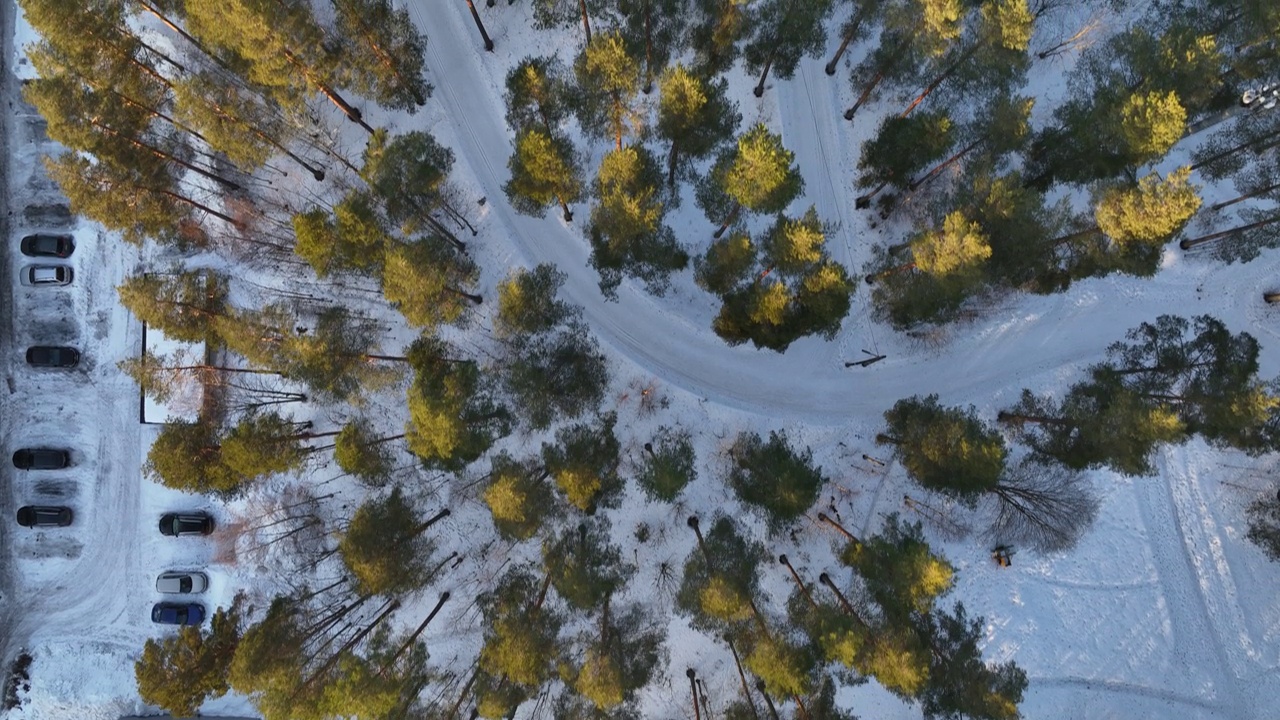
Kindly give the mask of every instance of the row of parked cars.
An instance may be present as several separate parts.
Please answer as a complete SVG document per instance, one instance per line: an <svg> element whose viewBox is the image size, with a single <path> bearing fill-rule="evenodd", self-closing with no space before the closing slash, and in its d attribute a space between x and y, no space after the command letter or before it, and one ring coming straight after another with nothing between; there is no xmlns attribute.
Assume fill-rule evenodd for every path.
<svg viewBox="0 0 1280 720"><path fill-rule="evenodd" d="M66 234L36 233L25 236L20 243L21 253L29 257L66 259L70 257L75 249L73 236ZM64 368L76 367L80 359L80 352L74 348L62 346L32 346L26 352L26 363L35 367ZM35 264L27 267L24 274L25 281L34 286L65 286L72 282L74 275L73 269L67 265Z"/></svg>
<svg viewBox="0 0 1280 720"><path fill-rule="evenodd" d="M15 468L22 470L60 470L71 466L71 453L65 449L42 448L23 448L14 452L12 460ZM212 516L201 512L187 513L167 513L161 516L158 525L159 532L166 536L209 535L215 526ZM72 524L74 517L72 509L64 506L23 506L16 511L18 525L29 528L46 527L65 527ZM163 602L153 605L152 620L157 623L184 625L198 625L204 621L205 610L202 604L191 602ZM199 594L207 590L209 583L205 573L192 571L168 571L158 576L155 589L162 594Z"/></svg>
<svg viewBox="0 0 1280 720"><path fill-rule="evenodd" d="M161 516L158 527L161 534L174 537L194 535L209 535L215 527L212 517L202 512L187 513L169 513ZM170 601L155 604L152 609L152 621L161 624L184 625L199 625L204 621L206 612L202 604L195 602L178 602ZM163 594L202 594L208 587L208 578L204 573L191 571L169 571L157 577L156 590Z"/></svg>

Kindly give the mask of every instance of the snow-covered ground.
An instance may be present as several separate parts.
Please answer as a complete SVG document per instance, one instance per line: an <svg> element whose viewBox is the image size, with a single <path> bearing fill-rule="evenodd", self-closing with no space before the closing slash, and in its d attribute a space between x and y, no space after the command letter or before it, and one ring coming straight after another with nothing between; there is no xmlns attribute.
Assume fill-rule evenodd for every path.
<svg viewBox="0 0 1280 720"><path fill-rule="evenodd" d="M415 0L407 7L430 40L427 61L436 94L417 116L368 114L394 132L426 128L458 156L453 178L472 199L488 198L470 214L482 232L475 242L486 294L514 266L552 262L568 275L565 288L611 356L616 388L606 403L620 411L624 448L633 452L657 424L679 423L696 433L702 477L688 489L685 514L741 509L717 477L718 453L737 431L781 429L810 448L834 482L830 491L847 523L871 533L911 489L901 469L864 462L884 410L904 396L937 392L946 404L973 404L988 418L1024 389L1060 391L1128 329L1164 313L1213 315L1262 341L1262 377L1280 375L1280 310L1262 304L1261 293L1280 288L1280 253L1268 252L1249 264L1227 266L1170 249L1155 279L1112 277L1078 283L1063 295L1007 297L977 319L927 341L905 337L869 320L865 287L837 339L798 341L785 355L726 346L708 330L715 306L685 273L666 297L657 299L624 282L617 302L603 302L579 224L516 215L502 194L511 135L503 119L502 83L508 68L522 57L557 47L567 63L581 42L577 28L552 33L532 31L527 4L478 7L498 48L484 54L464 2ZM926 524L926 532L960 572L951 598L986 619L988 660L1015 660L1031 678L1023 709L1027 718L1164 718L1262 720L1280 716L1280 569L1244 540L1243 507L1273 484L1271 459L1256 460L1193 443L1160 451L1154 478L1090 473L1103 501L1097 523L1074 550L1047 556L1019 552L1011 569L996 568L981 537L951 542ZM169 491L142 478L141 463L156 428L137 423L137 390L115 364L140 350L140 326L116 302L113 287L144 258L85 223L74 225L76 282L71 289L26 288L17 284L16 238L29 229L20 218L23 204L57 196L35 167L42 147L25 141L31 120L16 102L10 111L11 281L15 331L2 418L7 450L52 437L75 449L75 467L56 473L9 474L8 503L62 500L76 509L76 524L65 530L6 532L14 586L3 598L11 625L0 639L6 664L21 647L36 657L20 718L107 718L144 710L133 689L132 664L146 638L160 633L148 620L155 573L172 568L206 568L215 583L206 601L225 605L240 587L269 593L272 579L258 564L215 563L216 540L160 537L154 521L165 510L207 508L222 520L228 511L214 502ZM760 100L740 69L729 76L745 125L761 120L782 133L805 178L805 194L792 208L813 206L839 229L829 239L833 256L857 275L872 246L903 228L868 228L868 214L851 209L858 147L880 119L873 106L850 124L839 115L853 100L843 73L828 78L821 58L805 60L793 80L772 80ZM641 565L628 597L644 598L660 560L682 562L694 543L679 514L632 496L613 516L615 538ZM697 667L713 698L730 699L736 693L728 652L672 619L666 675L680 680L685 667ZM454 628L475 625L474 613L458 602L427 633L433 665L468 667L476 651L474 636L453 637ZM793 540L775 541L807 578L832 569L829 534L808 526ZM21 363L21 348L34 341L80 345L86 358L75 372L36 371ZM844 691L841 700L864 718L916 718L920 713L871 684ZM704 250L712 229L687 193L670 222L692 253ZM459 546L484 518L474 498L457 497L464 509L444 525ZM651 717L683 717L688 705L657 691L643 695ZM1057 59L1034 70L1029 94L1047 98L1064 68ZM638 391L652 383L671 405L651 415L638 409ZM784 573L765 567L766 587L778 607L789 587ZM205 713L244 714L245 701L231 696L205 705ZM631 534L640 521L660 531L648 545L638 546ZM845 368L866 349L888 358L867 368ZM1185 158L1195 138L1182 143L1166 164ZM419 600L428 609L437 596L434 587ZM404 625L423 614L407 607ZM31 39L19 26L17 46Z"/></svg>

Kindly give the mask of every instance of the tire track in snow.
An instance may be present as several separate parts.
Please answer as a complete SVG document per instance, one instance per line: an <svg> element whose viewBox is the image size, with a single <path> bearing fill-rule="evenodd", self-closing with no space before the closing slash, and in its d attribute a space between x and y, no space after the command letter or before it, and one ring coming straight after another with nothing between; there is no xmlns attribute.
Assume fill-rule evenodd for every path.
<svg viewBox="0 0 1280 720"><path fill-rule="evenodd" d="M1176 463L1169 461L1171 455L1186 453L1183 448L1164 451L1160 476L1140 479L1135 483L1141 497L1140 512L1150 540L1149 544L1162 591L1161 595L1168 604L1173 645L1173 661L1188 682L1203 678L1211 684L1215 705L1233 718L1247 718L1242 703L1247 689L1241 687L1237 670L1224 645L1223 637L1216 625L1195 555L1190 546L1202 541L1188 521L1202 511L1203 504L1183 495L1184 502L1179 503L1179 492L1172 486L1175 481L1182 487L1188 478L1171 478L1170 466L1184 467L1191 460L1182 456Z"/></svg>

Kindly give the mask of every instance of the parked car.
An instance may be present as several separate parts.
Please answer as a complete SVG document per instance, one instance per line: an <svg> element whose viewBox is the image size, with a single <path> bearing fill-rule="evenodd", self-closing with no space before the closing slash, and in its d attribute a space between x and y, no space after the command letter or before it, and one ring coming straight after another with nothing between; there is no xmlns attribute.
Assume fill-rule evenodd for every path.
<svg viewBox="0 0 1280 720"><path fill-rule="evenodd" d="M182 603L162 602L154 605L152 611L152 621L160 624L183 625L199 625L203 622L205 615L205 610L203 606L197 603Z"/></svg>
<svg viewBox="0 0 1280 720"><path fill-rule="evenodd" d="M66 468L70 465L70 455L68 451L64 450L45 448L22 448L13 453L13 463L16 468L27 470L54 470Z"/></svg>
<svg viewBox="0 0 1280 720"><path fill-rule="evenodd" d="M63 346L33 346L26 349L26 362L34 367L72 368L76 366L80 358L80 354L77 349Z"/></svg>
<svg viewBox="0 0 1280 720"><path fill-rule="evenodd" d="M156 588L159 593L169 594L203 593L208 587L208 580L206 575L199 572L172 571L159 574L156 583Z"/></svg>
<svg viewBox="0 0 1280 720"><path fill-rule="evenodd" d="M212 517L205 513L167 513L160 518L159 529L162 534L167 536L208 535L213 531L214 523Z"/></svg>
<svg viewBox="0 0 1280 720"><path fill-rule="evenodd" d="M63 234L36 233L24 237L20 244L21 252L25 255L33 257L46 257L67 258L74 252L75 246L72 236Z"/></svg>
<svg viewBox="0 0 1280 720"><path fill-rule="evenodd" d="M25 527L64 527L72 524L73 514L70 508L57 506L23 506L17 510L16 516L18 524Z"/></svg>
<svg viewBox="0 0 1280 720"><path fill-rule="evenodd" d="M28 280L33 285L51 285L58 286L69 285L73 278L73 272L71 267L63 265L33 265L28 267Z"/></svg>

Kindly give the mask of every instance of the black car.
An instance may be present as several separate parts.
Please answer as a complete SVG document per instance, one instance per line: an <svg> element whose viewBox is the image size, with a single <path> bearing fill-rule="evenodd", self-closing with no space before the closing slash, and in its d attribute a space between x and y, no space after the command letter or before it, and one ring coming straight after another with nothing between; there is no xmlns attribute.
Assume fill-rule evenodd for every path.
<svg viewBox="0 0 1280 720"><path fill-rule="evenodd" d="M36 233L24 237L20 244L21 252L25 255L33 257L47 257L68 258L74 251L75 247L73 239L70 235L60 234Z"/></svg>
<svg viewBox="0 0 1280 720"><path fill-rule="evenodd" d="M24 448L16 451L13 455L13 463L16 468L27 470L52 470L63 469L70 465L70 455L68 451L48 448Z"/></svg>
<svg viewBox="0 0 1280 720"><path fill-rule="evenodd" d="M80 357L80 352L74 348L62 346L32 346L26 350L26 360L28 364L37 367L64 368L73 368L78 364Z"/></svg>
<svg viewBox="0 0 1280 720"><path fill-rule="evenodd" d="M57 506L23 506L17 510L16 516L18 524L25 527L64 527L72 524L73 514L70 508Z"/></svg>
<svg viewBox="0 0 1280 720"><path fill-rule="evenodd" d="M212 517L205 513L167 513L160 518L159 525L159 531L164 535L173 537L191 535L208 535L213 531L214 523Z"/></svg>
<svg viewBox="0 0 1280 720"><path fill-rule="evenodd" d="M202 605L195 603L174 603L167 602L154 604L152 611L152 621L161 624L184 625L199 625L203 622L205 615L205 610Z"/></svg>

